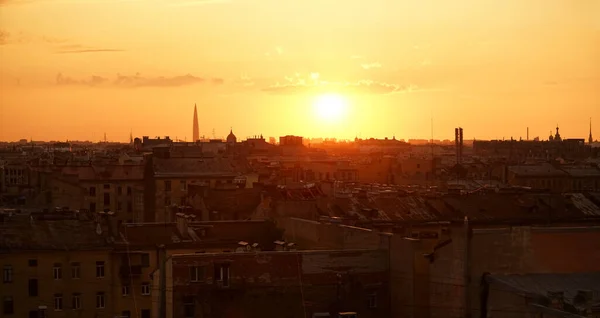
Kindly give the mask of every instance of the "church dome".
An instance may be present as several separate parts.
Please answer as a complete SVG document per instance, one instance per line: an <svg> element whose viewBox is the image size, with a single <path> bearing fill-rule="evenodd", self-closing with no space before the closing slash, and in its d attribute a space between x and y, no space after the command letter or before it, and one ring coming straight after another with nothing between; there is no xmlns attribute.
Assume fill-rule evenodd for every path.
<svg viewBox="0 0 600 318"><path fill-rule="evenodd" d="M230 132L228 136L227 137L227 143L235 143L237 142L237 138L233 133L231 129Z"/></svg>

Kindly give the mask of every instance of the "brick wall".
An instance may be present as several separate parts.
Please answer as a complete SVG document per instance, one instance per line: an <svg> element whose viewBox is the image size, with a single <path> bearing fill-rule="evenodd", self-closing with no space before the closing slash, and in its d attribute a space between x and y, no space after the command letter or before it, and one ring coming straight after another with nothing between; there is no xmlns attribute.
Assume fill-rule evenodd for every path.
<svg viewBox="0 0 600 318"><path fill-rule="evenodd" d="M274 317L283 315L287 317L309 317L316 312L326 312L357 311L360 317L386 317L389 313L388 276L388 259L386 251L349 250L345 251L276 252L190 255L175 256L171 259L172 273L172 283L166 290L172 290L174 318L182 315L184 299L193 299L197 317L210 314L210 317ZM215 268L228 263L230 274L230 288L219 288L215 281ZM190 266L202 266L204 274L201 282L190 282ZM375 308L370 308L369 301L374 299L376 303Z"/></svg>
<svg viewBox="0 0 600 318"><path fill-rule="evenodd" d="M542 227L520 226L503 228L474 229L471 244L471 281L469 289L474 316L478 315L480 282L482 275L487 272L496 274L543 273L570 273L600 271L600 227ZM452 243L436 252L435 260L429 267L431 317L462 317L462 310L464 302L465 282L463 277L465 242L465 236L462 228L454 226L451 230Z"/></svg>

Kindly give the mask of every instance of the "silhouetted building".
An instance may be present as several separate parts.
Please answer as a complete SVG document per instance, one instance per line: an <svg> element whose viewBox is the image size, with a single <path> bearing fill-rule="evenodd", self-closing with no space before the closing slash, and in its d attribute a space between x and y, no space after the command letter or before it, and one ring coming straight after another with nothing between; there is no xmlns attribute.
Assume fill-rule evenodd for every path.
<svg viewBox="0 0 600 318"><path fill-rule="evenodd" d="M199 134L199 127L197 109L196 104L194 105L193 124L193 140L191 141L195 142L199 140L200 139Z"/></svg>
<svg viewBox="0 0 600 318"><path fill-rule="evenodd" d="M237 138L233 132L232 133L232 129L230 129L230 132L226 139L226 142L229 144L235 144L237 142Z"/></svg>

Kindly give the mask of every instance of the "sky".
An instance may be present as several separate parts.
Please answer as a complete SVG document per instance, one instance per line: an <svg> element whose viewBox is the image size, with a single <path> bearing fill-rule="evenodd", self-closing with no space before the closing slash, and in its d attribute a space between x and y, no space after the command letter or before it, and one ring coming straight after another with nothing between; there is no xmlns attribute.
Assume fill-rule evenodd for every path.
<svg viewBox="0 0 600 318"><path fill-rule="evenodd" d="M558 123L563 137L587 138L592 117L594 138L600 138L600 0L471 0L451 1L429 0L227 0L0 0L0 140L97 140L126 141L130 135L167 136L191 141L193 107L197 104L201 136L223 138L232 130L240 140L252 135L277 136L290 134L312 137L360 138L395 136L399 139L431 139L453 139L454 127L463 127L466 139L525 138L528 126L531 137L547 138ZM344 107L340 112L323 112L324 100Z"/></svg>

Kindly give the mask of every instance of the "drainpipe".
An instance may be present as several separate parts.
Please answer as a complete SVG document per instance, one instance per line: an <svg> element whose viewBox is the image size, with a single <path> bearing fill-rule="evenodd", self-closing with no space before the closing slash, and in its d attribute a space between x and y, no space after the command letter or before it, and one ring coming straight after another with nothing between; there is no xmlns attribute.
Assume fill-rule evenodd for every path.
<svg viewBox="0 0 600 318"><path fill-rule="evenodd" d="M161 244L158 251L158 256L160 264L159 271L160 269L160 279L159 286L160 290L159 303L159 317L166 318L166 314L167 310L166 305L166 271L165 267L166 259L165 246Z"/></svg>
<svg viewBox="0 0 600 318"><path fill-rule="evenodd" d="M471 309L471 295L470 291L471 283L471 275L470 271L471 261L471 242L472 236L471 227L468 219L465 215L464 222L465 243L464 250L464 267L464 284L465 288L464 293L464 300L465 318L471 318L472 314Z"/></svg>

